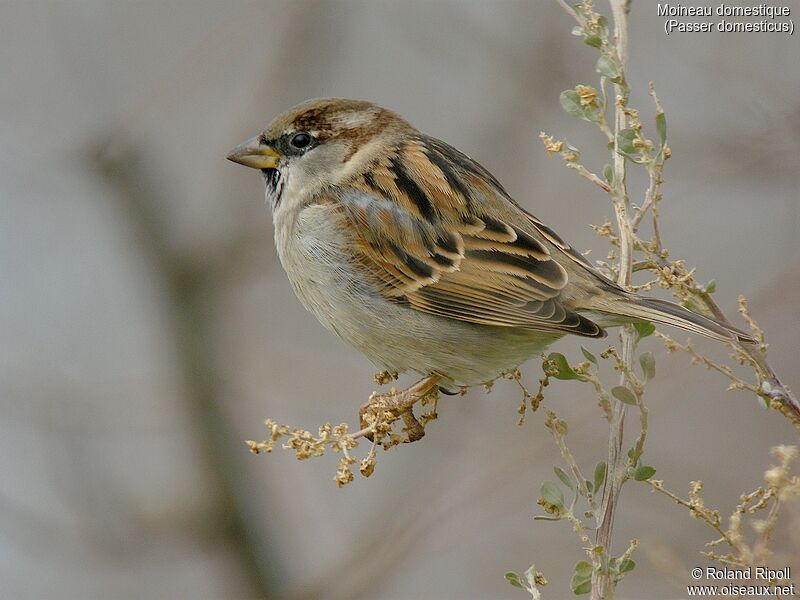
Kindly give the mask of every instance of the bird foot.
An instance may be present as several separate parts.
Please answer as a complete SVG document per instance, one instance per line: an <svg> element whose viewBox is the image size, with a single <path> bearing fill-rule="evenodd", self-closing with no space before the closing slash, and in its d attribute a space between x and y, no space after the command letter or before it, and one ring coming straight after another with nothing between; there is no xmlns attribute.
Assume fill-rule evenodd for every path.
<svg viewBox="0 0 800 600"><path fill-rule="evenodd" d="M407 436L406 442L415 442L422 438L425 434L423 426L413 413L413 407L415 403L421 400L432 391L437 389L437 382L442 378L437 375L432 375L422 379L407 389L400 391L391 391L386 394L374 395L359 408L359 416L362 429L377 423L377 432L387 434L391 428L391 424L399 418L403 420L404 426L403 430ZM373 433L369 433L364 436L371 441L375 440Z"/></svg>

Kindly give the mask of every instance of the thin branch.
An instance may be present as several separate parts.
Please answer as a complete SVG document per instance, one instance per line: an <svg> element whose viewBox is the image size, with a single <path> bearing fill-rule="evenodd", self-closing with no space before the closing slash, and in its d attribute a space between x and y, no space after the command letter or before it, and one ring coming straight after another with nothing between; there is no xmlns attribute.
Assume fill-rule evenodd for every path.
<svg viewBox="0 0 800 600"><path fill-rule="evenodd" d="M574 19L580 24L584 24L582 20L572 7L564 0L556 0L557 2L565 11L569 15Z"/></svg>
<svg viewBox="0 0 800 600"><path fill-rule="evenodd" d="M632 275L633 233L628 216L629 201L626 183L626 170L625 157L619 151L619 132L627 127L627 117L625 110L628 94L625 72L627 61L627 20L628 2L624 0L610 0L614 24L615 44L619 73L618 83L614 83L615 101L614 171L614 177L612 194L620 239L620 250L618 276L617 282L623 287L630 286ZM610 424L608 447L607 474L603 490L601 523L596 533L596 544L603 548L604 568L594 571L592 578L592 600L603 600L613 597L613 583L609 577L608 560L611 555L611 541L617 502L624 478L623 443L626 405L619 401L612 403L612 418ZM633 369L634 333L632 326L628 325L621 330L622 358L629 371ZM624 372L621 376L621 385L625 384Z"/></svg>
<svg viewBox="0 0 800 600"><path fill-rule="evenodd" d="M767 394L771 400L775 400L785 405L795 418L800 417L800 403L795 395L779 378L767 361L763 344L757 343L731 342L734 347L755 370L761 381L762 389L759 395ZM713 298L711 294L695 284L686 286L686 291L699 300L714 318L724 325L736 329L731 322ZM654 250L648 252L650 257L648 261L639 262L635 264L636 270L649 269L656 271L660 269L673 269L674 265L665 258L666 253L661 244L660 236L656 235Z"/></svg>
<svg viewBox="0 0 800 600"><path fill-rule="evenodd" d="M567 167L574 170L594 184L601 188L604 192L609 193L612 191L610 186L596 175L588 170L582 165L578 163L567 163Z"/></svg>
<svg viewBox="0 0 800 600"><path fill-rule="evenodd" d="M645 194L645 200L641 207L638 207L634 216L631 221L632 232L636 233L642 220L648 211L652 211L653 217L653 224L655 241L657 246L661 246L660 233L658 229L656 210L656 206L661 199L661 187L663 180L661 176L664 162L669 155L669 149L662 146L654 162L648 165L649 184ZM657 96L652 82L650 82L649 87L651 97L656 107L657 114L663 115L663 109Z"/></svg>

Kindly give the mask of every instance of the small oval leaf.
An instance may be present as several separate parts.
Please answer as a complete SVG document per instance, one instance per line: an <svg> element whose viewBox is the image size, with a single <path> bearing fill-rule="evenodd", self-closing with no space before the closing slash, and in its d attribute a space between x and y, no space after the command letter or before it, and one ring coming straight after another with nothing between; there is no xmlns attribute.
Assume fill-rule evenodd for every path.
<svg viewBox="0 0 800 600"><path fill-rule="evenodd" d="M518 588L525 589L525 587L522 583L518 574L514 572L508 572L504 574L504 578L513 586Z"/></svg>
<svg viewBox="0 0 800 600"><path fill-rule="evenodd" d="M556 507L563 508L564 500L563 492L554 484L550 482L546 482L541 485L540 492L541 496L544 501Z"/></svg>
<svg viewBox="0 0 800 600"><path fill-rule="evenodd" d="M574 575L571 581L570 585L572 592L576 595L581 595L588 594L591 590L591 577L587 578L577 576L579 575Z"/></svg>
<svg viewBox="0 0 800 600"><path fill-rule="evenodd" d="M644 481L648 480L656 473L656 469L650 466L640 466L636 471L633 478L637 481Z"/></svg>
<svg viewBox="0 0 800 600"><path fill-rule="evenodd" d="M627 387L621 386L615 386L611 391L612 395L623 403L631 405L636 405L637 403L636 397L634 395Z"/></svg>
<svg viewBox="0 0 800 600"><path fill-rule="evenodd" d="M631 571L635 568L636 564L632 559L624 559L619 565L618 569L619 573L623 573Z"/></svg>
<svg viewBox="0 0 800 600"><path fill-rule="evenodd" d="M574 490L574 484L571 479L562 469L558 467L554 467L554 471L556 475L570 490Z"/></svg>
<svg viewBox="0 0 800 600"><path fill-rule="evenodd" d="M607 183L612 184L613 182L614 177L614 173L612 167L608 164L607 163L604 167L603 172L604 177Z"/></svg>
<svg viewBox="0 0 800 600"><path fill-rule="evenodd" d="M614 62L609 58L605 56L600 56L596 64L596 71L607 77L613 82L619 79L619 74L618 69Z"/></svg>
<svg viewBox="0 0 800 600"><path fill-rule="evenodd" d="M592 565L586 561L582 560L577 562L574 568L574 574L583 577L591 577L593 569Z"/></svg>
<svg viewBox="0 0 800 600"><path fill-rule="evenodd" d="M666 120L663 111L656 114L655 120L656 122L656 126L660 139L662 147L666 141Z"/></svg>
<svg viewBox="0 0 800 600"><path fill-rule="evenodd" d="M638 337L642 339L651 335L654 333L656 328L654 324L648 321L643 321L634 323L634 328L636 331Z"/></svg>
<svg viewBox="0 0 800 600"><path fill-rule="evenodd" d="M581 105L580 98L575 90L565 90L560 95L560 102L563 109L570 115L585 119L585 111L583 106Z"/></svg>
<svg viewBox="0 0 800 600"><path fill-rule="evenodd" d="M590 352L585 348L581 345L581 350L585 358L597 366L599 366L596 357Z"/></svg>
<svg viewBox="0 0 800 600"><path fill-rule="evenodd" d="M584 42L588 45L595 48L600 48L602 44L602 40L599 36L595 35L591 35L584 38Z"/></svg>
<svg viewBox="0 0 800 600"><path fill-rule="evenodd" d="M563 380L579 379L579 377L572 369L563 355L559 353L551 353L546 360L555 364L555 371L551 374L558 379Z"/></svg>
<svg viewBox="0 0 800 600"><path fill-rule="evenodd" d="M655 375L655 359L653 353L648 351L641 354L639 358L641 368L644 375L647 380L653 379Z"/></svg>
<svg viewBox="0 0 800 600"><path fill-rule="evenodd" d="M622 129L617 135L617 144L619 151L625 154L637 154L638 152L632 141L636 138L636 132L632 129Z"/></svg>
<svg viewBox="0 0 800 600"><path fill-rule="evenodd" d="M595 492L599 491L605 479L606 475L606 462L599 462L596 466L594 472L594 488Z"/></svg>

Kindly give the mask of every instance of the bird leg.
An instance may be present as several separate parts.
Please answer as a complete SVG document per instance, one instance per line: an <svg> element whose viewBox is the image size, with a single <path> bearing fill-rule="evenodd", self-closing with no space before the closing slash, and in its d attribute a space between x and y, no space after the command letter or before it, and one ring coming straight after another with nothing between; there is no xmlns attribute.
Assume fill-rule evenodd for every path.
<svg viewBox="0 0 800 600"><path fill-rule="evenodd" d="M441 380L441 375L429 375L403 391L393 391L387 394L374 395L360 407L359 414L362 429L382 420L382 413L390 413L390 423L398 418L402 419L404 423L404 430L407 434L409 443L416 441L424 437L424 427L417 419L413 413L413 405L437 388L437 383ZM372 442L374 434L370 433L365 436Z"/></svg>

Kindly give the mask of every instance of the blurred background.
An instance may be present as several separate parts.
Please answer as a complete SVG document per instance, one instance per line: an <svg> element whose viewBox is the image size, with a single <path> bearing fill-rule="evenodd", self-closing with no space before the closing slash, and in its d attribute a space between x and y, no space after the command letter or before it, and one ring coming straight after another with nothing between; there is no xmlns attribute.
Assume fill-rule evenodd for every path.
<svg viewBox="0 0 800 600"><path fill-rule="evenodd" d="M557 95L578 83L594 83L595 52L569 33L573 25L555 2L491 1L286 0L217 2L207 0L3 1L0 7L0 598L235 598L303 599L524 598L503 580L503 572L535 565L551 580L545 597L567 597L569 577L582 552L568 525L533 522L539 487L560 459L539 412L517 428L518 390L509 382L444 400L423 441L380 455L375 475L336 489L334 455L299 464L288 451L252 457L242 440L263 438L265 417L313 429L325 421L356 423L357 408L375 387L369 362L323 329L296 301L273 250L271 218L259 175L223 160L228 150L260 129L277 113L308 97L360 97L393 108L421 129L459 147L491 169L520 203L596 259L607 249L587 226L613 215L603 194L545 154L537 135L543 129L581 147L586 164L599 172L606 160L603 141L591 126L563 114ZM798 391L800 260L797 174L800 170L800 68L797 39L781 34L664 34L653 2L633 2L630 33L633 104L652 120L645 86L654 80L666 111L673 157L667 165L661 223L666 246L698 267L700 280L716 278L720 306L735 314L736 296L743 292L768 336L772 365ZM652 337L645 344L657 357L658 375L648 390L651 424L646 459L675 491L685 492L689 480L704 478L708 502L729 513L741 493L760 484L773 445L798 441L788 422L679 355L668 355ZM633 536L642 540L637 569L618 589L619 598L681 598L710 533L678 507L634 483L625 487L614 533L619 553ZM570 423L569 444L585 469L606 456L606 432L592 393L573 382L554 382L544 401ZM776 542L781 564L798 565L798 530L789 512ZM565 338L555 348L577 362L581 341ZM523 368L526 383L534 386L541 369L535 360ZM726 358L717 346L697 341L711 356ZM606 345L582 342L597 353Z"/></svg>

